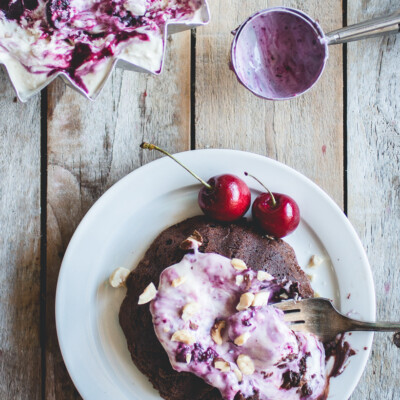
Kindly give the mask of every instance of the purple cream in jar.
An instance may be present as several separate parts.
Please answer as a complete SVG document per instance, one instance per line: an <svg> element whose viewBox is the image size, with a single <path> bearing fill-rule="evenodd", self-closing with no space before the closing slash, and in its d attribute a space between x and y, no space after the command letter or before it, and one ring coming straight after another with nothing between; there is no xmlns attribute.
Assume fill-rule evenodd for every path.
<svg viewBox="0 0 400 400"><path fill-rule="evenodd" d="M322 73L328 56L328 50L326 41L319 25L303 13L297 10L277 7L268 9L255 14L246 21L237 29L231 50L232 66L240 82L247 88L259 97L272 100L280 100L289 99L305 92L314 85Z"/></svg>

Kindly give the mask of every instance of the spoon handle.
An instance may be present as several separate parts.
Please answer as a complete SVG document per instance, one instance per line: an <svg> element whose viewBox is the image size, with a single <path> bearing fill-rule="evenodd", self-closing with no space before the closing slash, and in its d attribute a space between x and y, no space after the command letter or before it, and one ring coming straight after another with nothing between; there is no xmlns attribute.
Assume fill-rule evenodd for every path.
<svg viewBox="0 0 400 400"><path fill-rule="evenodd" d="M387 16L374 18L370 20L339 29L326 34L326 37L329 45L333 44L337 44L385 35L400 33L400 10L397 11Z"/></svg>

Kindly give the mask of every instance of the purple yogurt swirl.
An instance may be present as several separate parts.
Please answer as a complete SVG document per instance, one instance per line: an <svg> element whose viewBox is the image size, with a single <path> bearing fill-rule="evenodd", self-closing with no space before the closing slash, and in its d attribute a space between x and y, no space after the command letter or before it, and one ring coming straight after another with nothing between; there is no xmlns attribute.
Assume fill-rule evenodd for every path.
<svg viewBox="0 0 400 400"><path fill-rule="evenodd" d="M219 389L224 399L233 400L240 392L246 399L258 393L260 400L318 400L326 398L328 379L325 362L325 349L313 334L294 333L283 320L283 312L271 305L281 292L286 298L293 297L291 281L279 282L270 275L259 273L248 268L236 269L230 259L217 254L196 252L185 256L182 261L162 271L157 295L150 305L156 335L167 353L172 366L175 370L194 373L211 385ZM245 294L245 299L250 295L251 304L243 306L241 298Z"/></svg>

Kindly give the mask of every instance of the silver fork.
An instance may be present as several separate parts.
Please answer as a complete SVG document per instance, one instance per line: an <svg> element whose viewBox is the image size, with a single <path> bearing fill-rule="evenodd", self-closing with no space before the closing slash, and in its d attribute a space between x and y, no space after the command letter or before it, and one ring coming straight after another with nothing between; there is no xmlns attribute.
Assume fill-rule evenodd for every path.
<svg viewBox="0 0 400 400"><path fill-rule="evenodd" d="M334 339L338 334L350 331L375 331L394 332L400 330L400 322L365 322L352 319L342 314L335 308L330 300L325 298L314 298L312 299L306 299L295 301L290 300L274 304L275 307L281 309L284 313L284 320L289 323L291 329L295 331L308 332L315 334L321 341L326 342Z"/></svg>

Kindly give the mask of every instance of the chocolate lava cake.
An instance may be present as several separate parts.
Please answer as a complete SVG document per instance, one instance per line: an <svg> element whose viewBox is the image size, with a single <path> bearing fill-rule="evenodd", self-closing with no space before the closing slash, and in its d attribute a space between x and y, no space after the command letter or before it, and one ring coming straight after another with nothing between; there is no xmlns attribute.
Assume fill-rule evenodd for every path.
<svg viewBox="0 0 400 400"><path fill-rule="evenodd" d="M201 234L203 241L200 252L217 253L229 258L240 258L253 270L264 270L279 279L287 279L293 282L290 288L289 298L299 294L302 298L313 297L313 291L305 274L298 265L294 251L286 242L266 237L245 220L229 224L216 222L203 216L197 216L165 229L153 242L135 270L131 272L127 280L127 294L121 306L119 317L120 324L126 337L132 359L140 371L146 375L162 397L168 400L221 400L222 397L218 389L211 387L194 374L183 372L179 373L172 369L167 354L155 335L149 305L137 305L139 296L151 281L158 287L160 273L164 269L180 261L186 252L180 249L180 244L196 230ZM235 400L245 400L240 393L236 395ZM246 399L247 400L258 400L258 394Z"/></svg>

